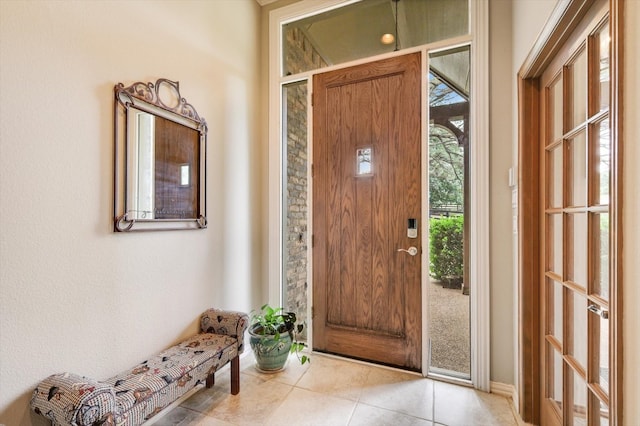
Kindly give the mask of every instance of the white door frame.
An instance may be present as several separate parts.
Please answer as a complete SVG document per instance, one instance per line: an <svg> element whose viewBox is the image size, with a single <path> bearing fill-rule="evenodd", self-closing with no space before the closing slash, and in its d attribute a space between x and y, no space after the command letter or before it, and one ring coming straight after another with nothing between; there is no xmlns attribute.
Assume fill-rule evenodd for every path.
<svg viewBox="0 0 640 426"><path fill-rule="evenodd" d="M312 74L355 65L396 55L419 51L423 51L423 93L427 92L427 72L428 52L448 49L461 44L471 44L471 132L474 143L470 158L471 194L469 218L471 222L470 279L474 283L471 295L471 382L476 389L490 391L490 337L489 264L489 76L489 10L487 1L470 1L470 35L447 40L398 52L360 60L282 78L282 25L317 13L354 3L360 0L304 0L292 5L271 11L269 18L269 104L268 119L269 126L268 227L268 256L269 302L276 307L282 305L282 271L283 183L282 84L304 80L308 81L308 106L310 102ZM427 295L428 273L422 275L423 376L428 374L428 328ZM311 262L309 258L308 287L308 318L311 318L312 277ZM311 107L308 111L308 150L312 153L312 132ZM428 128L424 125L422 139L422 152L426 154L428 143ZM422 253L423 271L428 271L429 259L428 249ZM423 188L427 188L427 163L423 161L422 174ZM422 107L423 123L428 123L427 96ZM311 197L308 197L308 229L312 231L311 213ZM423 231L423 247L428 247L428 233ZM428 209L423 209L423 223L428 224ZM427 191L423 191L423 206L427 206ZM308 340L312 344L312 334ZM309 187L312 181L309 174Z"/></svg>

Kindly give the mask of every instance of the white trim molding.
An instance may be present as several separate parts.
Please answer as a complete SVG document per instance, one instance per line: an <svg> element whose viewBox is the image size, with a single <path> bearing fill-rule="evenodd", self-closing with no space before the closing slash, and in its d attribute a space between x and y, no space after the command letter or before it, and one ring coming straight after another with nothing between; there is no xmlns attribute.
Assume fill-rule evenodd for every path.
<svg viewBox="0 0 640 426"><path fill-rule="evenodd" d="M427 87L426 70L429 53L471 43L471 132L474 148L471 152L471 185L470 216L471 241L470 278L474 285L471 290L471 380L473 387L490 392L490 360L489 239L489 50L489 1L470 1L471 33L467 35L372 58L367 58L322 69L324 72L401 54L422 51L425 76L423 80L423 92ZM317 13L353 3L359 0L304 0L297 3L271 11L269 15L269 149L268 252L269 300L275 307L282 304L282 281L283 171L282 92L281 85L294 81L307 80L311 93L312 77L318 70L291 76L282 76L281 48L282 44L281 25ZM428 320L425 276L422 283L423 299L422 323L423 327L423 375L427 375L429 369L428 358L429 339L426 335ZM312 319L311 309L313 282L309 277L309 307L308 318ZM423 273L428 274L428 251L423 252ZM426 128L422 136L423 152L427 152L428 139ZM427 123L428 108L425 100L422 108L423 122ZM426 165L421 176L423 183L427 183ZM312 134L310 118L308 134ZM463 380L455 381L461 383L469 382ZM309 224L312 225L310 212Z"/></svg>
<svg viewBox="0 0 640 426"><path fill-rule="evenodd" d="M490 393L501 396L510 399L509 404L513 414L519 426L534 426L523 421L518 411L517 407L519 406L518 391L514 385L491 381L490 384Z"/></svg>
<svg viewBox="0 0 640 426"><path fill-rule="evenodd" d="M471 131L474 147L471 151L471 181L470 186L471 200L470 229L471 237L470 270L472 284L471 291L471 358L472 362L471 379L476 388L488 392L490 388L490 285L489 204L490 200L489 181L489 46L489 1L471 1L471 32L473 36L471 59Z"/></svg>

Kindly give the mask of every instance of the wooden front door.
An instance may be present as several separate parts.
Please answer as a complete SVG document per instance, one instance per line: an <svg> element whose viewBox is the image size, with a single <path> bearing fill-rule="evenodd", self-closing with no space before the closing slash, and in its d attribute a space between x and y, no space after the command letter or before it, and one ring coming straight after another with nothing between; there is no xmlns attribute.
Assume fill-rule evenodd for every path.
<svg viewBox="0 0 640 426"><path fill-rule="evenodd" d="M313 350L392 365L419 371L421 367L421 233L424 228L421 219L421 55L417 53L316 75L313 82ZM408 227L415 226L417 232L413 238L409 238Z"/></svg>

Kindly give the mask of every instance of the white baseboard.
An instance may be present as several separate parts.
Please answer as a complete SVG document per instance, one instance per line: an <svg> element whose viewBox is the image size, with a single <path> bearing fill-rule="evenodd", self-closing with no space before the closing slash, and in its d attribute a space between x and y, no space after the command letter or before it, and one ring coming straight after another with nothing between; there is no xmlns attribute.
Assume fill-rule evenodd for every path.
<svg viewBox="0 0 640 426"><path fill-rule="evenodd" d="M514 385L497 382L490 382L490 392L510 399L510 403L514 416L517 421L519 426L533 426L528 423L525 423L520 416L518 408L519 404L519 396L517 390Z"/></svg>
<svg viewBox="0 0 640 426"><path fill-rule="evenodd" d="M518 396L514 385L490 381L490 392L505 397L510 398L516 403L518 399Z"/></svg>

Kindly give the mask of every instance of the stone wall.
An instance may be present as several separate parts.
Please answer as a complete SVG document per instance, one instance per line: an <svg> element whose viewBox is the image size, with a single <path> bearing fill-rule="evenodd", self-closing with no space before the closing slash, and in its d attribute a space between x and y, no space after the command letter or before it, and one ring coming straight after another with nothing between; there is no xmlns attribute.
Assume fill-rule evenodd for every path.
<svg viewBox="0 0 640 426"><path fill-rule="evenodd" d="M285 44L284 48L285 66L284 75L290 75L306 71L319 69L327 66L326 61L320 56L302 30L293 26L288 26L285 30Z"/></svg>
<svg viewBox="0 0 640 426"><path fill-rule="evenodd" d="M286 206L285 265L286 286L284 290L284 310L296 312L299 321L307 322L307 297L308 239L307 206L308 196L307 191L308 183L307 174L308 150L307 129L307 99L308 87L307 82L287 84L285 93L286 107L287 151ZM291 27L286 30L285 40L286 74L288 75L327 66L300 29Z"/></svg>
<svg viewBox="0 0 640 426"><path fill-rule="evenodd" d="M287 157L286 202L287 208L286 215L287 219L285 240L286 246L285 256L286 262L286 286L284 293L286 311L296 312L300 321L306 320L307 314L307 257L308 253L307 198L307 83L298 83L286 87L287 115Z"/></svg>

